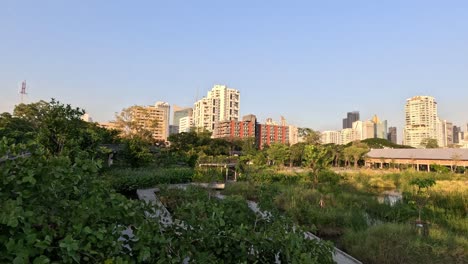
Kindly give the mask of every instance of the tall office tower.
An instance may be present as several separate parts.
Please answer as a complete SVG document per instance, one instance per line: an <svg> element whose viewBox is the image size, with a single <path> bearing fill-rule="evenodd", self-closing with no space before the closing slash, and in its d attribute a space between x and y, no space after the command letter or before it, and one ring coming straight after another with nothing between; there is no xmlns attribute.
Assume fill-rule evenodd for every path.
<svg viewBox="0 0 468 264"><path fill-rule="evenodd" d="M461 132L461 127L455 126L453 126L453 143L456 144L460 143L461 140L463 140L462 131Z"/></svg>
<svg viewBox="0 0 468 264"><path fill-rule="evenodd" d="M360 115L358 111L352 111L354 112L349 112L347 113L347 117L343 119L343 129L349 128L353 128L352 127L353 122L361 120L360 119Z"/></svg>
<svg viewBox="0 0 468 264"><path fill-rule="evenodd" d="M173 129L173 133L177 133L182 132L184 131L180 131L180 122L181 118L188 117L192 117L193 113L193 109L189 107L185 107L185 108L174 105L173 110L173 118L172 123Z"/></svg>
<svg viewBox="0 0 468 264"><path fill-rule="evenodd" d="M372 117L372 121L374 124L374 138L388 139L387 138L387 122L386 120L382 121L376 116L378 115L374 115L373 119Z"/></svg>
<svg viewBox="0 0 468 264"><path fill-rule="evenodd" d="M375 134L375 127L374 129L375 124L370 120L366 120L368 121L357 121L353 122L352 127L352 129L354 129L356 133L356 140L364 140L370 138L374 138Z"/></svg>
<svg viewBox="0 0 468 264"><path fill-rule="evenodd" d="M416 96L411 98L407 99L405 107L405 116L404 139L404 144L414 147L421 147L421 141L428 138L437 140L438 123L437 104L434 97L428 96Z"/></svg>
<svg viewBox="0 0 468 264"><path fill-rule="evenodd" d="M240 106L240 92L235 89L229 88L225 85L214 85L213 89L208 92L207 96L197 101L194 105L193 118L194 124L197 129L205 129L209 131L214 131L215 122L232 120L236 121L239 120Z"/></svg>
<svg viewBox="0 0 468 264"><path fill-rule="evenodd" d="M388 130L387 139L391 142L397 144L397 128L395 127L389 127Z"/></svg>
<svg viewBox="0 0 468 264"><path fill-rule="evenodd" d="M439 147L448 147L454 143L453 140L454 135L453 134L453 125L452 123L445 120L439 120L438 123L437 135L438 137L438 143Z"/></svg>

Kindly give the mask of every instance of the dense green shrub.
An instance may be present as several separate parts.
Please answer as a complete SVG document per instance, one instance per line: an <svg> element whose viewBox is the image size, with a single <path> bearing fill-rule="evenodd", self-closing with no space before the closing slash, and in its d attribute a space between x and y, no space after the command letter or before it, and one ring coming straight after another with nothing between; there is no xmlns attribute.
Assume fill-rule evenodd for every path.
<svg viewBox="0 0 468 264"><path fill-rule="evenodd" d="M306 239L301 228L296 227L287 219L274 214L271 218L263 218L253 212L247 205L246 201L238 196L229 197L221 200L209 196L207 191L192 187L185 191L173 189L162 190L160 195L163 203L168 206L174 218L183 221L186 231L181 236L175 239L174 244L180 239L193 241L187 249L191 254L190 258L199 263L212 263L221 260L225 263L274 263L276 258L283 263L333 263L331 256L331 244L314 240Z"/></svg>
<svg viewBox="0 0 468 264"><path fill-rule="evenodd" d="M97 177L98 164L89 159L88 154L83 152L76 152L74 161L64 156L48 156L46 150L41 146L34 145L22 146L8 146L0 142L0 158L7 152L14 157L26 151L31 153L31 157L25 157L0 163L0 263L99 263L121 257L128 260L132 257L123 254L123 242L118 240L121 235L121 231L127 227L144 221L143 208L140 203L131 201L107 188Z"/></svg>
<svg viewBox="0 0 468 264"><path fill-rule="evenodd" d="M104 177L116 191L125 193L133 191L140 188L145 188L154 187L159 184L170 184L187 183L192 181L193 173L193 169L189 168L168 168L164 169L158 168L147 167L145 168L115 168L105 173Z"/></svg>

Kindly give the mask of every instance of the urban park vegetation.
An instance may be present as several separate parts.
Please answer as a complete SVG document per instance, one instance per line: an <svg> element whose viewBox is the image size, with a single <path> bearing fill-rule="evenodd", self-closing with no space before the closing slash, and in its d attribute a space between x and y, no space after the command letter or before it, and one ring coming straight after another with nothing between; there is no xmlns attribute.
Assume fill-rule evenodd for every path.
<svg viewBox="0 0 468 264"><path fill-rule="evenodd" d="M0 263L214 263L271 263L279 260L283 263L332 263L331 243L306 239L303 232L308 231L322 237L365 263L466 263L468 256L468 181L467 175L440 168L433 173L411 171L349 169L334 173L334 167L359 167L370 147L389 145L381 141L355 142L347 146L319 145L319 135L311 129L299 129L306 141L292 146L275 144L258 151L254 139L232 140L211 139L209 132L189 132L169 136L169 146L153 141L142 126L127 136L101 128L95 124L79 120L84 110L52 101L17 106L13 114L3 113L0 118ZM228 183L223 191L225 199L215 198L212 191L191 187L186 190L170 188L166 185L202 181L222 181L225 173L217 169L201 169L200 163L236 164L237 182ZM160 189L158 195L178 224L166 225L151 217L159 208L136 199L136 189L156 187ZM266 218L248 208L247 200L257 202L261 210L270 212L271 217ZM130 119L122 117L122 123L131 128ZM123 235L131 228L133 235Z"/></svg>

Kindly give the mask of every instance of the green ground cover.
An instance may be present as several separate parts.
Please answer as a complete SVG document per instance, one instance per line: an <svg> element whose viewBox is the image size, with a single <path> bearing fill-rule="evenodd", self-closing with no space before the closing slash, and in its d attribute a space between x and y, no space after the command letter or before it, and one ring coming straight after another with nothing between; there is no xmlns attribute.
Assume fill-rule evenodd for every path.
<svg viewBox="0 0 468 264"><path fill-rule="evenodd" d="M468 258L468 191L466 175L409 172L388 174L369 174L357 173L340 175L326 171L319 174L319 183L316 187L308 173L277 173L269 178L262 174L252 174L240 178L245 181L229 185L222 193L229 195L239 195L258 202L266 210L277 211L289 216L298 224L322 237L333 240L339 247L366 263L415 263L419 262L432 263L465 263ZM434 179L437 183L424 193L425 202L421 212L423 222L428 225L428 235L423 235L422 229L414 225L418 218L418 197L417 188L411 184L414 179L426 179ZM404 198L393 205L379 201L378 197L386 190L399 190ZM291 182L291 178L298 179Z"/></svg>

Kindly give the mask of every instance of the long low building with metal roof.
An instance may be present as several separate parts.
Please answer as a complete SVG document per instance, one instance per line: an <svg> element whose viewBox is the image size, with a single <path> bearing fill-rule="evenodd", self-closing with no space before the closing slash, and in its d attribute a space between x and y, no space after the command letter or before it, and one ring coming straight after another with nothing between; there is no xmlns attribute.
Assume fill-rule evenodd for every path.
<svg viewBox="0 0 468 264"><path fill-rule="evenodd" d="M367 167L371 167L382 168L386 166L394 166L401 168L402 165L406 167L411 166L418 170L425 170L430 171L430 165L440 165L453 168L456 167L468 167L468 149L444 148L436 149L372 149L366 156L365 162Z"/></svg>

